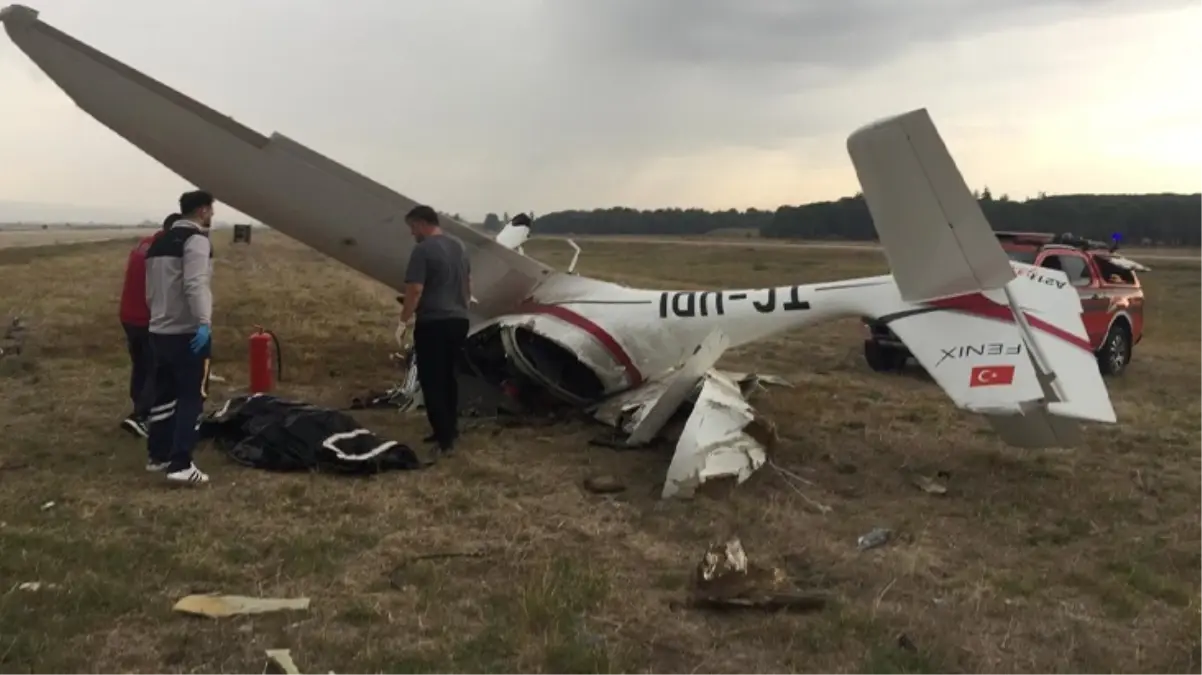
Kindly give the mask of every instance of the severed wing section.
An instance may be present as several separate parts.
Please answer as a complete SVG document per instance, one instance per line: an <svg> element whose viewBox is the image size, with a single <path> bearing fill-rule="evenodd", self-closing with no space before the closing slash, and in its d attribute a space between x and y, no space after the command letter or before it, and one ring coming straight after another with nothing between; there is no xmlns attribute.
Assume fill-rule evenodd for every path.
<svg viewBox="0 0 1202 675"><path fill-rule="evenodd" d="M0 19L13 42L85 112L192 184L213 193L218 200L394 289L401 289L412 242L402 217L416 202L281 135L267 137L104 54L40 20L35 10L17 4L0 10ZM470 251L477 312L487 318L518 304L553 269L496 242L484 234L444 216L444 229L464 241Z"/></svg>
<svg viewBox="0 0 1202 675"><path fill-rule="evenodd" d="M635 447L650 442L666 427L679 408L689 401L693 406L680 434L664 481L661 497L666 498L692 496L698 487L712 479L725 478L741 483L766 462L766 446L748 431L758 417L747 400L744 385L753 388L766 381L753 375L736 376L713 368L729 345L729 338L716 329L695 347L691 356L667 375L611 398L594 413L597 419L615 426L628 434L625 444Z"/></svg>
<svg viewBox="0 0 1202 675"><path fill-rule="evenodd" d="M738 383L719 371L711 370L703 378L695 406L681 434L665 479L662 496L666 498L677 496L690 497L699 486L714 478L732 478L740 484L767 461L765 446L746 430L756 419L755 412L742 393Z"/></svg>

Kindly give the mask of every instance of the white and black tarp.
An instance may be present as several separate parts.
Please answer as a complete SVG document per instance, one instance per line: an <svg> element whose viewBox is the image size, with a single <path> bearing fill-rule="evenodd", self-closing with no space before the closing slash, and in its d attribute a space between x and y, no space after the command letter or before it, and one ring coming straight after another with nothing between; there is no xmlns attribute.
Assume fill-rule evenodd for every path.
<svg viewBox="0 0 1202 675"><path fill-rule="evenodd" d="M203 418L200 427L201 437L213 440L217 448L237 463L270 471L317 471L346 474L373 474L387 471L420 469L425 466L410 447L398 442L381 438L342 412L298 401L291 401L264 394L233 397L217 411Z"/></svg>

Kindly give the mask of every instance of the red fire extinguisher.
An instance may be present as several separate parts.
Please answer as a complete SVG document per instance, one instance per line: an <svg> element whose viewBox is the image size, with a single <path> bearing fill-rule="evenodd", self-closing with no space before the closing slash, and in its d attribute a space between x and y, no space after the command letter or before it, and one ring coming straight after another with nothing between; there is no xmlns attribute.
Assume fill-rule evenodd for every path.
<svg viewBox="0 0 1202 675"><path fill-rule="evenodd" d="M273 389L275 380L281 379L282 371L282 363L278 339L272 332L264 329L260 326L256 326L255 332L249 337L249 388L252 393L267 393ZM275 358L275 376L273 379L272 358L273 350Z"/></svg>

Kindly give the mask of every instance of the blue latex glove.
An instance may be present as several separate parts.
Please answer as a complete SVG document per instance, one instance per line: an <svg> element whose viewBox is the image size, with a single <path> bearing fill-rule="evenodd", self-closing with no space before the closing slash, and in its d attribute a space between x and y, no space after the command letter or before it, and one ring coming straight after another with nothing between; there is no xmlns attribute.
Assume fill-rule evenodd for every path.
<svg viewBox="0 0 1202 675"><path fill-rule="evenodd" d="M191 348L194 354L199 354L209 342L211 337L211 329L209 325L203 324L199 326L197 331L190 343Z"/></svg>

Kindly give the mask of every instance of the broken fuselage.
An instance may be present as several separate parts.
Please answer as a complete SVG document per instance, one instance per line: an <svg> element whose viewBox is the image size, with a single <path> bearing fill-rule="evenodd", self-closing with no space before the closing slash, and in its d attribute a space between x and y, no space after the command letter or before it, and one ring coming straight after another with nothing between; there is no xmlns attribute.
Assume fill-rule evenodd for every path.
<svg viewBox="0 0 1202 675"><path fill-rule="evenodd" d="M827 283L729 290L653 290L632 288L609 282L557 273L544 281L516 310L475 324L468 339L467 360L474 374L498 386L512 374L537 384L563 403L586 407L664 376L680 366L712 331L721 331L733 348L815 323L850 316L875 316L901 302L896 288L889 275Z"/></svg>

